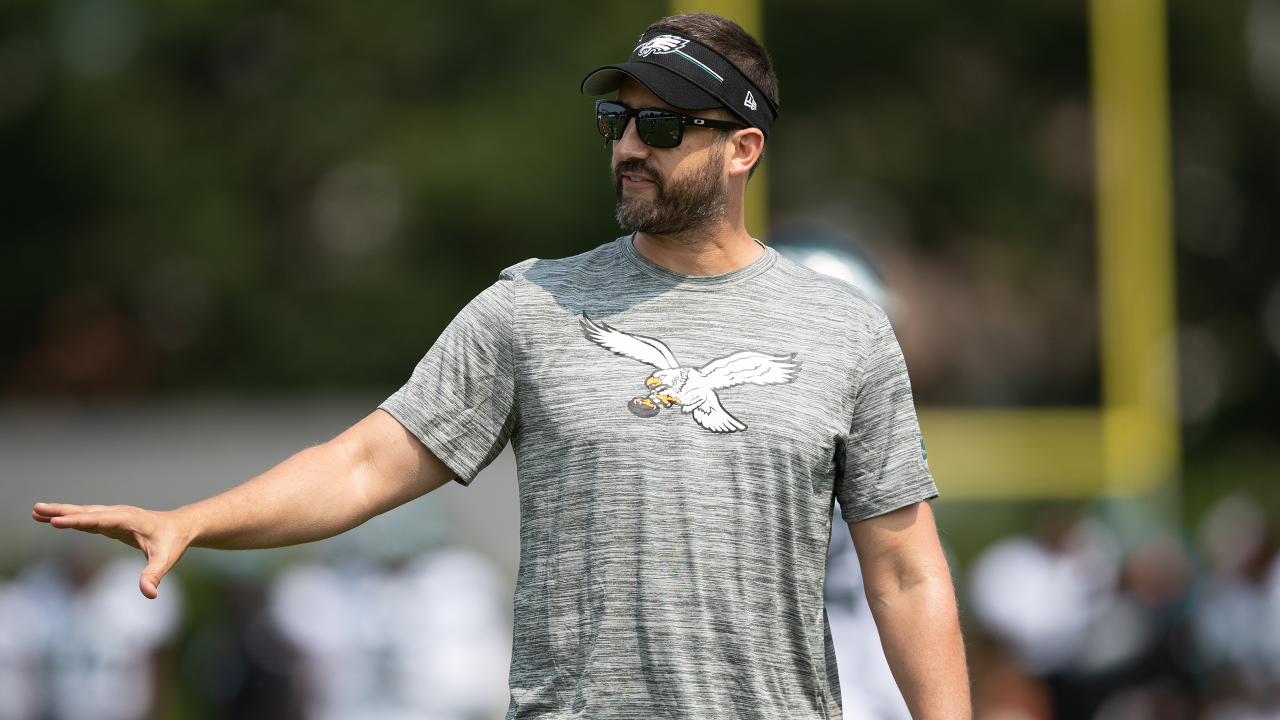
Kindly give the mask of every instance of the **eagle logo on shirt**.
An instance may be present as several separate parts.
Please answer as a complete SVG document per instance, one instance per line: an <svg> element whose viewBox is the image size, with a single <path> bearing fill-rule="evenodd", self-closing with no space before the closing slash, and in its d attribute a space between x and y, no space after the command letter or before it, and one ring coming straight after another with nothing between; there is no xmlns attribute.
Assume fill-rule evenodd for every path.
<svg viewBox="0 0 1280 720"><path fill-rule="evenodd" d="M703 428L714 433L731 433L746 430L748 426L728 412L721 403L716 391L744 384L761 385L785 384L793 380L801 365L793 356L772 356L756 352L739 352L715 359L700 367L681 365L667 346L657 339L622 332L602 322L594 322L584 314L580 318L581 331L588 340L614 353L657 368L643 382L649 390L648 395L632 398L627 408L640 417L654 417L662 409L677 406Z"/></svg>

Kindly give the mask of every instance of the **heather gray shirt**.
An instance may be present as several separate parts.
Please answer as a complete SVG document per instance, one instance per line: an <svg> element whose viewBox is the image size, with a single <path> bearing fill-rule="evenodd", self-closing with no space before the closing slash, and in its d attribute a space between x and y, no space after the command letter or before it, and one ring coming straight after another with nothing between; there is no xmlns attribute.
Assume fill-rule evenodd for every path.
<svg viewBox="0 0 1280 720"><path fill-rule="evenodd" d="M785 259L772 249L750 266L711 278L678 275L643 258L626 238L563 260L530 260L511 268L458 315L419 364L408 383L382 405L468 484L511 441L515 447L520 491L521 542L508 718L839 718L839 685L823 608L823 582L834 501L848 522L857 522L937 495L925 459L904 361L886 315L859 290Z"/></svg>

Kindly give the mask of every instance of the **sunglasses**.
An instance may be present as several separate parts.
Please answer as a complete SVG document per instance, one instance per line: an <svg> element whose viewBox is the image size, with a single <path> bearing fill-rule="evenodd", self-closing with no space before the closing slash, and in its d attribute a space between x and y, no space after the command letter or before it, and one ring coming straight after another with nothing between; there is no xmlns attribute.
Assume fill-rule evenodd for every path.
<svg viewBox="0 0 1280 720"><path fill-rule="evenodd" d="M596 100L597 126L600 134L608 140L621 140L630 118L635 117L637 134L646 145L657 148L672 148L681 144L686 126L719 129L738 129L743 127L740 123L702 118L659 109L632 109L615 101Z"/></svg>

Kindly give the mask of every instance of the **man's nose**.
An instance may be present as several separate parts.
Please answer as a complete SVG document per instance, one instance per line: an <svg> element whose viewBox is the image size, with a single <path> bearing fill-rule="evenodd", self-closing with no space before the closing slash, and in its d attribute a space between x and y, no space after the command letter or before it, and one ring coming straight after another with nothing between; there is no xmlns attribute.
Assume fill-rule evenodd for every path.
<svg viewBox="0 0 1280 720"><path fill-rule="evenodd" d="M622 137L614 142L612 151L614 163L625 160L647 158L650 153L650 148L640 140L636 127L636 123L629 118Z"/></svg>

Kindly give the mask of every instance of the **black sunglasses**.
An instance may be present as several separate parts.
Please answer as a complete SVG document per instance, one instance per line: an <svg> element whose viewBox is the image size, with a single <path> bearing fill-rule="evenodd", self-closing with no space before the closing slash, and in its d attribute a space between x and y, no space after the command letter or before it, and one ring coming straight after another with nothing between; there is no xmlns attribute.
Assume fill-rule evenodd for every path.
<svg viewBox="0 0 1280 720"><path fill-rule="evenodd" d="M596 100L597 125L600 134L608 140L618 140L622 138L630 118L635 117L638 137L647 145L657 148L672 148L681 144L686 126L720 129L738 129L743 127L740 123L702 118L659 109L632 109L615 101Z"/></svg>

